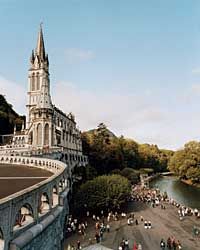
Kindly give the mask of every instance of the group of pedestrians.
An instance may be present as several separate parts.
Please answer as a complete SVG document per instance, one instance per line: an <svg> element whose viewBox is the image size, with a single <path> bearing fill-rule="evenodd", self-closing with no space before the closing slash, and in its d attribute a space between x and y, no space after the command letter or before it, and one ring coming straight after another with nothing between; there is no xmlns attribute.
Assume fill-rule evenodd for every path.
<svg viewBox="0 0 200 250"><path fill-rule="evenodd" d="M84 238L86 234L86 232L85 232L88 225L87 221L83 222L78 220L77 218L73 218L71 214L66 222L65 227L65 237L67 237L74 233L78 233L78 234L83 236Z"/></svg>
<svg viewBox="0 0 200 250"><path fill-rule="evenodd" d="M129 241L130 240L126 239L123 238L119 245L119 246L118 250L130 250L129 245Z"/></svg>
<svg viewBox="0 0 200 250"><path fill-rule="evenodd" d="M138 243L138 244L135 242L134 241L133 250L142 250L142 246L141 243Z"/></svg>
<svg viewBox="0 0 200 250"><path fill-rule="evenodd" d="M110 231L110 226L109 224L105 224L103 219L102 223L100 220L97 220L95 224L95 237L96 243L98 243L102 242L103 238L105 232L109 233Z"/></svg>
<svg viewBox="0 0 200 250"><path fill-rule="evenodd" d="M163 250L167 249L170 250L181 250L182 248L182 246L179 240L176 240L175 237L171 236L173 237L168 237L167 242L166 240L166 243L164 239L161 239L160 244L160 248Z"/></svg>

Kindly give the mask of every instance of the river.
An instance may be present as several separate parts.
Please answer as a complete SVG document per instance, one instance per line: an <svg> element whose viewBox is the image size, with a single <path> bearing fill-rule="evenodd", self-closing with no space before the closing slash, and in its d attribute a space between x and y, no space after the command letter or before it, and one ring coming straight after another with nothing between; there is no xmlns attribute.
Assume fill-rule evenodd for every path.
<svg viewBox="0 0 200 250"><path fill-rule="evenodd" d="M152 181L150 184L151 187L155 187L159 188L161 192L165 192L166 191L169 197L174 199L175 200L179 203L189 207L194 208L200 209L200 188L188 185L182 182L177 178L175 177L170 176L168 177L160 177Z"/></svg>

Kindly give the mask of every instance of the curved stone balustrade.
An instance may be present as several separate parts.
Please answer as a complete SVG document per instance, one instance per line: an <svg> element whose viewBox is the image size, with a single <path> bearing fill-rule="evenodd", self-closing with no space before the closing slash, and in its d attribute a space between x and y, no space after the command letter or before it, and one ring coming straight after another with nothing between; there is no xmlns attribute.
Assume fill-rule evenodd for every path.
<svg viewBox="0 0 200 250"><path fill-rule="evenodd" d="M25 166L35 167L47 170L53 173L49 178L34 185L0 200L0 250L17 249L25 249L26 244L31 241L47 227L46 223L52 223L52 220L57 218L59 214L65 210L65 215L62 214L62 221L68 210L67 196L71 186L71 169L74 168L60 161L49 159L33 157L7 156L0 155L0 163L9 164L8 167L12 169L12 164L27 165ZM52 246L53 248L48 247L48 248L43 247L40 249L61 249L58 247ZM61 226L60 231L64 230ZM61 232L58 233L62 236Z"/></svg>

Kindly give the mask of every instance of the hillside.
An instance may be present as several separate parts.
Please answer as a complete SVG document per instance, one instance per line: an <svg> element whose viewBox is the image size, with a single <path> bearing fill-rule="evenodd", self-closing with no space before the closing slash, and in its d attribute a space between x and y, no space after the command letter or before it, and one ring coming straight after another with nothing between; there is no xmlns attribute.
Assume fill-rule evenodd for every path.
<svg viewBox="0 0 200 250"><path fill-rule="evenodd" d="M14 125L16 125L18 131L19 129L20 131L23 122L25 121L25 116L21 116L15 112L13 108L12 109L12 105L7 102L4 96L0 94L0 135L8 134L12 134L14 129Z"/></svg>
<svg viewBox="0 0 200 250"><path fill-rule="evenodd" d="M117 136L104 125L106 124L100 123L97 128L98 129L92 129L84 132L87 133L88 136L92 136L96 134L98 134L99 131L103 129L104 129L104 131L110 139L117 138Z"/></svg>

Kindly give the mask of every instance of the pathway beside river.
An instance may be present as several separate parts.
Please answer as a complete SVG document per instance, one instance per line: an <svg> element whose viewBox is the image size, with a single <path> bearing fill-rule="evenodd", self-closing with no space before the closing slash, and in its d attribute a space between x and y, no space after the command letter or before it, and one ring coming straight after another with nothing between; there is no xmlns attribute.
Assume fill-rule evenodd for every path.
<svg viewBox="0 0 200 250"><path fill-rule="evenodd" d="M176 240L180 240L184 250L200 250L200 236L193 236L193 225L200 227L200 219L198 219L194 216L185 216L181 222L178 215L178 209L174 206L165 202L166 209L161 209L159 205L153 208L149 204L138 201L133 201L129 203L128 208L129 212L133 212L135 216L135 219L138 219L139 225L134 224L130 226L127 225L127 219L123 219L121 218L117 221L113 221L110 223L111 229L109 233L104 233L104 238L101 244L112 249L117 250L119 245L123 238L129 240L130 249L132 249L134 241L142 243L143 250L160 250L160 241L162 238L166 241L168 237L174 236ZM82 246L86 246L92 243L95 243L94 235L95 233L95 227L94 222L90 220L89 224L87 229L85 238L76 234L68 238L65 243L66 249L69 243L75 246L78 239L80 241ZM144 220L151 221L152 225L152 229L145 229L143 224L140 220L140 216L144 216ZM93 242L89 242L89 238L91 238Z"/></svg>

